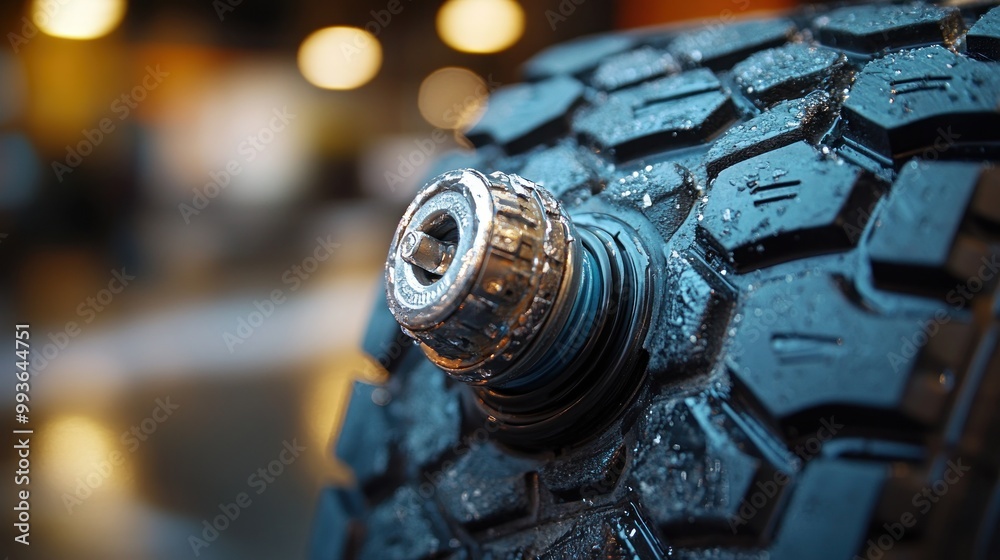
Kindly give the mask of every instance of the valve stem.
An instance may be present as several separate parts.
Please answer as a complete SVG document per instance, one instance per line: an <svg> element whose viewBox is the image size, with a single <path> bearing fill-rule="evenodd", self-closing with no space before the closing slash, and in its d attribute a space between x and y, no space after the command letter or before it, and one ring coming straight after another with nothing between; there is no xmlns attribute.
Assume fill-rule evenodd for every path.
<svg viewBox="0 0 1000 560"><path fill-rule="evenodd" d="M420 231L411 231L403 239L400 245L400 255L403 260L428 272L440 276L449 266L455 254L455 244L440 240Z"/></svg>

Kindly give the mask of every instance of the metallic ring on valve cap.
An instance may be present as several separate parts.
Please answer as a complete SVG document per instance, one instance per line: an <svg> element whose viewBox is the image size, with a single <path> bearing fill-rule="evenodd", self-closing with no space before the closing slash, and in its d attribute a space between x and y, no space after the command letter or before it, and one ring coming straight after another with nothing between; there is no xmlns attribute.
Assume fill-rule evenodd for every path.
<svg viewBox="0 0 1000 560"><path fill-rule="evenodd" d="M575 263L579 250L573 226L551 194L516 176L498 173L488 176L471 169L449 172L437 178L417 196L406 211L392 242L386 267L387 293L390 309L405 331L421 343L424 351L433 362L454 377L472 384L503 384L524 371L545 348L546 339L556 335L566 321L580 273Z"/></svg>

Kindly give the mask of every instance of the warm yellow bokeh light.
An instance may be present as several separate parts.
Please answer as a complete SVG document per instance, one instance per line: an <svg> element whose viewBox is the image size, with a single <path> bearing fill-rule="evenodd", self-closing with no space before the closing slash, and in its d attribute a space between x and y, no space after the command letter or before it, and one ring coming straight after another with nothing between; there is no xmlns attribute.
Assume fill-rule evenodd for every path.
<svg viewBox="0 0 1000 560"><path fill-rule="evenodd" d="M474 53L490 53L502 51L515 43L523 35L525 15L521 7L515 0L449 0L440 9L437 16L437 30L443 41L456 50Z"/></svg>
<svg viewBox="0 0 1000 560"><path fill-rule="evenodd" d="M478 75L467 69L456 67L447 67L435 71L424 79L419 89L418 106L423 117L433 126L448 129L465 129L477 122L484 112L488 95L487 85Z"/></svg>
<svg viewBox="0 0 1000 560"><path fill-rule="evenodd" d="M62 38L83 40L97 38L108 34L120 24L126 12L126 0L33 0L30 10L32 19L41 31L49 35Z"/></svg>
<svg viewBox="0 0 1000 560"><path fill-rule="evenodd" d="M131 474L126 460L127 450L117 440L115 434L94 419L84 416L72 415L54 419L39 430L40 445L39 470L44 472L44 478L51 486L71 492L78 486L86 485L92 490L100 487L125 489L130 486Z"/></svg>
<svg viewBox="0 0 1000 560"><path fill-rule="evenodd" d="M328 27L314 32L303 41L298 51L298 62L300 70L308 81L321 88L340 90L354 89L363 85L372 79L380 68L382 60L382 50L379 42L375 36L361 29L350 27Z"/></svg>

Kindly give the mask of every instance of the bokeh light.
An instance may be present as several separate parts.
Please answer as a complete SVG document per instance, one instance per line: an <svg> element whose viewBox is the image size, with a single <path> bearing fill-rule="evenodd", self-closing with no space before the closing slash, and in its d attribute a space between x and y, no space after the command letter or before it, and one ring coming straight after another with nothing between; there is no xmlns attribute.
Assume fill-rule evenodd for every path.
<svg viewBox="0 0 1000 560"><path fill-rule="evenodd" d="M156 197L175 202L179 191L186 203L191 204L192 184L202 189L210 182L229 182L213 204L253 206L282 204L298 199L306 189L314 167L311 162L314 148L310 143L316 121L303 116L313 111L309 98L316 91L301 81L296 68L279 58L248 64L242 61L229 61L226 65L201 68L197 84L192 84L166 101L164 105L166 116L156 123L157 136L150 141L152 165L149 170L149 183ZM236 161L240 172L226 179L226 168Z"/></svg>
<svg viewBox="0 0 1000 560"><path fill-rule="evenodd" d="M446 67L435 71L424 79L419 89L418 106L423 117L433 126L448 129L464 129L477 122L484 112L488 96L487 85L483 79L468 69L457 67Z"/></svg>
<svg viewBox="0 0 1000 560"><path fill-rule="evenodd" d="M108 34L120 24L126 11L126 0L33 0L31 7L31 18L40 30L49 35L62 38L83 40L101 37Z"/></svg>
<svg viewBox="0 0 1000 560"><path fill-rule="evenodd" d="M456 50L474 53L491 53L501 51L511 46L523 35L525 22L524 12L519 4L513 0L449 0L440 9L437 16L437 27L438 33L444 42Z"/></svg>
<svg viewBox="0 0 1000 560"><path fill-rule="evenodd" d="M123 462L128 450L118 440L112 432L96 420L82 415L69 415L56 418L39 430L42 446L39 459L39 469L45 473L45 479L54 487L73 491L76 486L86 485L90 490L105 489L102 493L107 493L107 489L131 490L133 476L127 462Z"/></svg>
<svg viewBox="0 0 1000 560"><path fill-rule="evenodd" d="M355 89L370 81L377 73L381 66L382 58L381 45L375 36L361 29L350 27L327 27L314 32L303 41L298 51L298 62L300 70L308 81L321 88L339 90Z"/></svg>

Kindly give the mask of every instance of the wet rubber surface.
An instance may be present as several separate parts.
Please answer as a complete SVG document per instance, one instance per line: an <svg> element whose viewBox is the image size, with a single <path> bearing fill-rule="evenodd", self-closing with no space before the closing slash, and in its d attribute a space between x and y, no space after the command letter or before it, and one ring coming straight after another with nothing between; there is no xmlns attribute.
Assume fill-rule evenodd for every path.
<svg viewBox="0 0 1000 560"><path fill-rule="evenodd" d="M1000 63L1000 9L984 3L958 8L909 2L866 6L814 8L777 20L753 21L666 33L649 32L583 38L547 51L525 64L527 83L499 89L482 121L467 133L479 151L445 157L440 170L461 167L520 174L556 194L572 216L604 211L656 235L665 265L655 273L660 300L643 349L648 356L643 387L620 420L583 444L527 457L499 447L465 391L405 342L386 310L376 310L364 345L390 372L385 387L358 385L335 454L356 471L356 488L327 490L318 500L313 558L678 558L700 559L1000 558L1000 449L1000 306L997 288L1000 266Z"/></svg>

